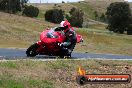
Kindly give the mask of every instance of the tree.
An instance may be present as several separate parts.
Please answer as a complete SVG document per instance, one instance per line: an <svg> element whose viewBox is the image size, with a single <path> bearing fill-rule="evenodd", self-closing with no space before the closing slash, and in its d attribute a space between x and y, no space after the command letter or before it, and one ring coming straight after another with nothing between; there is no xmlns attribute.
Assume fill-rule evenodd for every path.
<svg viewBox="0 0 132 88"><path fill-rule="evenodd" d="M130 24L127 30L127 34L130 35L132 35L132 24Z"/></svg>
<svg viewBox="0 0 132 88"><path fill-rule="evenodd" d="M66 15L67 20L71 23L72 26L78 27L82 27L83 21L83 16L84 14L82 10L75 8L73 8L69 11L70 15Z"/></svg>
<svg viewBox="0 0 132 88"><path fill-rule="evenodd" d="M65 3L63 0L62 3Z"/></svg>
<svg viewBox="0 0 132 88"><path fill-rule="evenodd" d="M130 23L128 27L127 32L128 35L132 35L132 15L130 18Z"/></svg>
<svg viewBox="0 0 132 88"><path fill-rule="evenodd" d="M31 5L29 6L25 6L25 10L24 8L22 15L25 15L29 17L37 17L39 13L39 9L38 8Z"/></svg>
<svg viewBox="0 0 132 88"><path fill-rule="evenodd" d="M60 9L50 9L52 10L47 10L45 14L45 20L50 21L48 22L59 23L64 20L64 11Z"/></svg>
<svg viewBox="0 0 132 88"><path fill-rule="evenodd" d="M51 22L52 22L52 18L53 10L47 10L45 14L45 20Z"/></svg>
<svg viewBox="0 0 132 88"><path fill-rule="evenodd" d="M6 12L11 13L15 13L19 11L21 11L22 7L23 8L25 2L26 4L28 0L0 0L0 10Z"/></svg>
<svg viewBox="0 0 132 88"><path fill-rule="evenodd" d="M130 21L131 11L128 3L124 2L117 2L110 4L110 5L107 9L106 15L108 20L108 24L109 24L107 28L108 28L108 30L118 33L124 33L128 27L130 23Z"/></svg>

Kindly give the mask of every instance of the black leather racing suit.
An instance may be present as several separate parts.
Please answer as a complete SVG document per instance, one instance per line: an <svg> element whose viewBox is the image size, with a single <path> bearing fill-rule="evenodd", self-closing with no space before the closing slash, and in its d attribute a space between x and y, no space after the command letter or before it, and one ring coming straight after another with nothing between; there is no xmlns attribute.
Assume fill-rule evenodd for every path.
<svg viewBox="0 0 132 88"><path fill-rule="evenodd" d="M65 40L62 44L61 47L63 54L66 54L70 56L76 44L76 42L77 40L75 31L70 28L67 32L65 32L66 39ZM58 29L54 31L60 31Z"/></svg>

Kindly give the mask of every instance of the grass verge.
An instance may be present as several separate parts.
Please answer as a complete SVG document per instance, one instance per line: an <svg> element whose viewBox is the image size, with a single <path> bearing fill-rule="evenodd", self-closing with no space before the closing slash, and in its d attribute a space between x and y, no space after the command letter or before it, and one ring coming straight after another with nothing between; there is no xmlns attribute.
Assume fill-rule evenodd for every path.
<svg viewBox="0 0 132 88"><path fill-rule="evenodd" d="M78 67L81 65L86 71L89 74L128 74L132 75L132 61L112 60L91 60L93 59L87 60L70 60L64 59L66 60L45 61L44 62L40 61L33 61L28 59L26 60L8 61L1 61L0 64L0 88L77 88L81 86L77 84L75 79L76 79ZM122 88L131 88L132 86L132 82L128 84L88 84L81 87L82 88L104 88L108 87L115 88L119 87Z"/></svg>

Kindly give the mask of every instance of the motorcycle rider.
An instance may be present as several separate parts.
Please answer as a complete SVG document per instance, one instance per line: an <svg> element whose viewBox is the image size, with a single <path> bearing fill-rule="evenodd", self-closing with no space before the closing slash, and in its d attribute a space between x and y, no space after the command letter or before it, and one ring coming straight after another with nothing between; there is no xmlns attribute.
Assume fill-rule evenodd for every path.
<svg viewBox="0 0 132 88"><path fill-rule="evenodd" d="M62 30L64 33L66 37L65 41L62 43L58 45L62 47L61 48L63 52L63 53L68 54L66 55L71 57L71 54L76 44L77 38L76 39L76 34L73 28L72 26L71 28L71 24L66 20L67 21L62 21L60 24L61 29L59 30ZM58 31L57 29L56 31Z"/></svg>

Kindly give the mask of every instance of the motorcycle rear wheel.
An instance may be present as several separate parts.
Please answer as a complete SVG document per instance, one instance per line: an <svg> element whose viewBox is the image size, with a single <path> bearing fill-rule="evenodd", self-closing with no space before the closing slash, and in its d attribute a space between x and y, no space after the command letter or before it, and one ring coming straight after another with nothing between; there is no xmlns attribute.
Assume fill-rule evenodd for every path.
<svg viewBox="0 0 132 88"><path fill-rule="evenodd" d="M39 45L36 43L35 43L29 47L26 52L26 55L29 57L35 57L37 54L36 50L38 49Z"/></svg>

